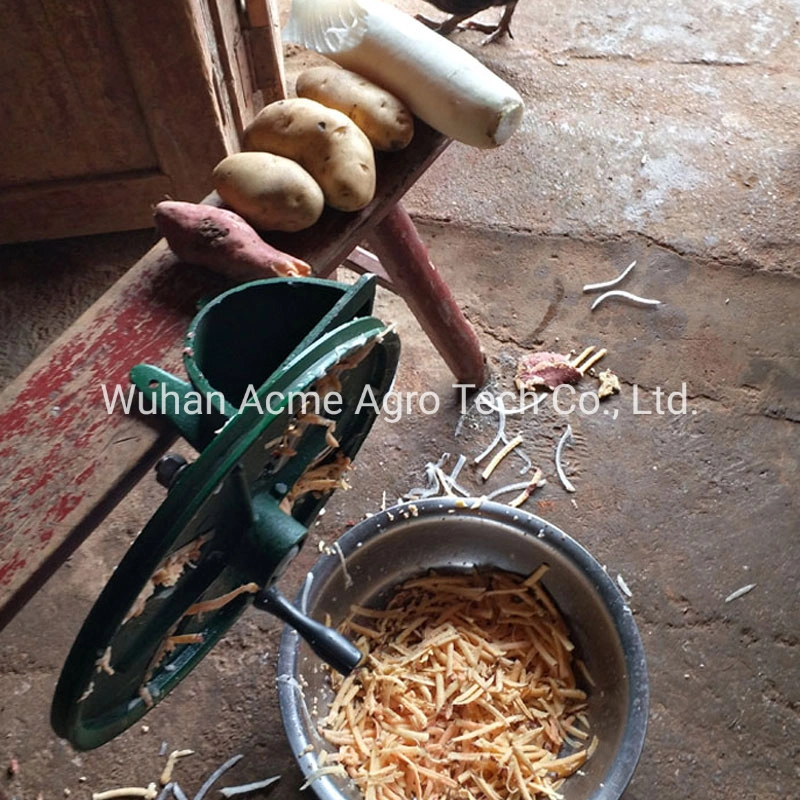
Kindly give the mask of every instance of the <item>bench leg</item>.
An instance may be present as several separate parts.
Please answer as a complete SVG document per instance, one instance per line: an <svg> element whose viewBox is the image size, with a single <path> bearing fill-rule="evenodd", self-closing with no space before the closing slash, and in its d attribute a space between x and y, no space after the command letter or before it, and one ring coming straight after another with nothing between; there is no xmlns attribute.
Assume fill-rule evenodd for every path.
<svg viewBox="0 0 800 800"><path fill-rule="evenodd" d="M459 307L444 280L431 262L426 248L411 218L401 205L397 203L368 236L369 244L391 281L392 289L404 299L437 350L460 383L481 387L485 379L486 365L477 335Z"/></svg>

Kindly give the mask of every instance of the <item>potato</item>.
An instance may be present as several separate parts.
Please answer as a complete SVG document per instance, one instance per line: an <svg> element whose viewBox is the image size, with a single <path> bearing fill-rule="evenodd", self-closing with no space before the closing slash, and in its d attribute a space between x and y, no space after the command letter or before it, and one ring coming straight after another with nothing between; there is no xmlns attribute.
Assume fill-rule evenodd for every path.
<svg viewBox="0 0 800 800"><path fill-rule="evenodd" d="M393 151L405 148L411 141L414 131L413 116L407 107L395 96L356 73L333 66L319 66L303 71L296 80L296 92L298 96L312 99L344 113L357 124L366 135L376 150Z"/></svg>
<svg viewBox="0 0 800 800"><path fill-rule="evenodd" d="M295 160L312 175L322 189L326 202L334 208L344 211L356 211L366 206L375 195L375 170L374 153L369 140L356 124L343 113L306 98L293 98L274 102L266 106L246 128L244 134L244 144L247 150L261 150Z"/></svg>
<svg viewBox="0 0 800 800"><path fill-rule="evenodd" d="M319 219L324 207L324 196L321 188L307 171L294 161L279 155L261 152L244 152L233 154L222 160L213 171L214 185L222 200L258 229L294 232L310 227Z"/></svg>

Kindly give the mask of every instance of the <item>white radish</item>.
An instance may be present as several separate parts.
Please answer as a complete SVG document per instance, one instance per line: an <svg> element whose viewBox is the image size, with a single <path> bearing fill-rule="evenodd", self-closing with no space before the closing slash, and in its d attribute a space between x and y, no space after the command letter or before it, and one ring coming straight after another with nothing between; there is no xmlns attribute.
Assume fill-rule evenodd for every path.
<svg viewBox="0 0 800 800"><path fill-rule="evenodd" d="M345 68L357 73L397 96L423 121L450 138L475 147L489 148L501 145L512 135L521 122L524 110L522 98L514 89L470 54L405 13L378 0L293 0L290 17L283 33L284 41L296 43L325 55Z"/></svg>

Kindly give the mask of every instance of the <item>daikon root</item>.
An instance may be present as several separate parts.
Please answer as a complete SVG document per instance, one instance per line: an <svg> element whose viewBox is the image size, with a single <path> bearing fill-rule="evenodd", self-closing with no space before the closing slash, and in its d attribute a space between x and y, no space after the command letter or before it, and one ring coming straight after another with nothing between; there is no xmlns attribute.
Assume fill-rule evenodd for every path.
<svg viewBox="0 0 800 800"><path fill-rule="evenodd" d="M283 32L284 41L298 44L324 54L345 68L359 74L396 96L418 117L446 136L472 146L489 148L504 144L521 123L524 111L523 99L514 89L465 50L441 36L409 15L379 0L293 0L289 20Z"/></svg>

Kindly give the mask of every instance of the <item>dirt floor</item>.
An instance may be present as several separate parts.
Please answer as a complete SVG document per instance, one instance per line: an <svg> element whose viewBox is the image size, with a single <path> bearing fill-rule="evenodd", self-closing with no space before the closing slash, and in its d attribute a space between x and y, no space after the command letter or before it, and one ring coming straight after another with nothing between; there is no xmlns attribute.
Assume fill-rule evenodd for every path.
<svg viewBox="0 0 800 800"><path fill-rule="evenodd" d="M629 603L644 641L652 689L647 744L625 800L746 797L761 800L800 797L800 691L798 687L798 479L800 388L797 378L800 148L800 83L796 7L776 1L714 5L688 0L672 5L520 1L513 40L478 50L478 33L457 36L519 88L529 106L522 129L503 149L481 153L453 144L406 199L432 255L479 334L491 368L491 390L511 390L517 360L532 350L578 351L590 345L609 349L600 366L618 374L623 388L595 413L556 413L551 405L507 419L508 433L523 435L522 450L548 481L524 506L572 535L631 590ZM0 799L48 800L157 781L168 750L185 747L197 752L177 765L175 776L190 799L210 773L232 755L244 754L222 784L229 785L283 775L263 797L298 798L301 777L284 737L276 701L275 666L281 624L251 609L191 676L142 722L99 750L78 754L52 732L47 719L55 681L76 632L103 584L164 493L154 481L144 481L0 635L0 769L17 758L19 773L0 776ZM485 484L473 460L495 436L497 418L462 406L452 378L402 302L381 290L375 314L398 325L403 349L396 390L435 393L442 402L436 414L413 413L380 420L358 458L350 492L336 493L281 585L291 597L318 554L318 541L331 542L356 521L424 482L424 465L449 452L448 470L461 453L468 459L459 481L479 495L521 478L522 458L512 453ZM153 242L151 231L0 248L0 378L5 383ZM635 258L637 265L623 288L662 302L645 309L610 300L592 312L583 284L612 277ZM554 472L553 447L569 423L576 439L564 456L575 493L566 493ZM752 585L750 592L727 601L736 590ZM290 72L303 57L289 54ZM587 376L579 391L597 385Z"/></svg>

